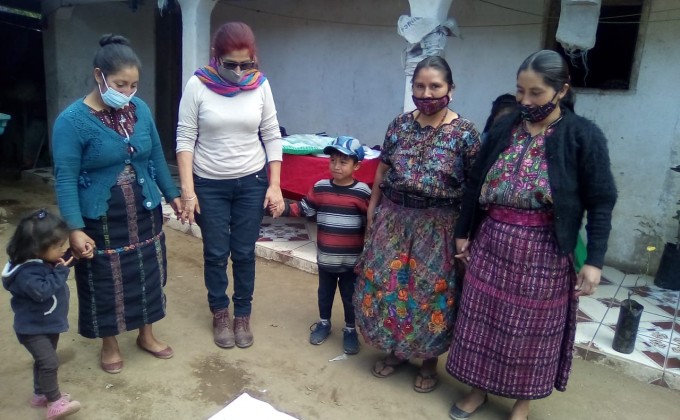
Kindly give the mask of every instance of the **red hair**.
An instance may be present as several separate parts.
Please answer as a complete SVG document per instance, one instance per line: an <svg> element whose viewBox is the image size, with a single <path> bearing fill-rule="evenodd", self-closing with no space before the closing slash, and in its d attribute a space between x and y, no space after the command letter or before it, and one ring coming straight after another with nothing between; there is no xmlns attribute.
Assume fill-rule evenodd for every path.
<svg viewBox="0 0 680 420"><path fill-rule="evenodd" d="M219 58L228 53L234 51L245 49L249 51L252 60L256 58L256 50L255 37L251 28L246 24L242 22L227 22L219 27L214 36L212 42L213 53L215 57Z"/></svg>

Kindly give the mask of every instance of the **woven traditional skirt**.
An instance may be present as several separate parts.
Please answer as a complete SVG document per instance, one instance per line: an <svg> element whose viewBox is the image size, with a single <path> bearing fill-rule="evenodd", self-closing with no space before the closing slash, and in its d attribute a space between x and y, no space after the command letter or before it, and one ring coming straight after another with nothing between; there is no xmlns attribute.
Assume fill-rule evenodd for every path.
<svg viewBox="0 0 680 420"><path fill-rule="evenodd" d="M550 214L531 211L503 210L492 208L480 227L471 247L471 258L464 281L457 322L446 367L449 373L462 382L504 397L527 400L544 398L552 392L553 387L561 391L565 390L571 366L575 332L578 300L574 295L576 279L572 257L563 255L559 251Z"/></svg>
<svg viewBox="0 0 680 420"><path fill-rule="evenodd" d="M75 267L75 273L79 303L79 333L88 338L109 337L156 322L165 316L165 296L163 290L166 280L166 252L162 224L163 220L160 206L150 211L143 207L144 200L141 187L137 183L134 171L129 167L119 175L116 185L112 187L106 215L96 219L85 219L84 232L95 241L96 249L94 259L81 259Z"/></svg>
<svg viewBox="0 0 680 420"><path fill-rule="evenodd" d="M446 352L449 346L455 314L456 292L456 278L454 266L455 242L452 230L458 213L451 207L417 209L402 207L383 197L379 210L374 219L366 246L357 266L358 276L354 297L357 324L366 342L379 349L393 352L400 358L430 358Z"/></svg>

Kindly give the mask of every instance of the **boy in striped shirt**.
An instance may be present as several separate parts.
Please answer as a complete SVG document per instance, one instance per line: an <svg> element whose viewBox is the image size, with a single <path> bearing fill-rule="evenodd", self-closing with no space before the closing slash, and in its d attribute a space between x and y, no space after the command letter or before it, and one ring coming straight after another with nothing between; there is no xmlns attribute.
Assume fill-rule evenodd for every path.
<svg viewBox="0 0 680 420"><path fill-rule="evenodd" d="M355 180L352 174L359 168L364 157L362 146L358 140L350 137L340 136L324 149L324 153L330 155L329 166L331 178L318 181L301 201L288 203L282 216L306 216L310 218L316 217L317 225L317 260L319 276L318 301L320 320L311 326L310 343L317 345L322 344L331 332L331 312L336 289L339 287L343 305L346 325L343 329L343 349L346 354L356 354L359 350L359 343L355 325L355 315L352 301L355 280L354 267L363 249L366 216L371 190L366 184Z"/></svg>

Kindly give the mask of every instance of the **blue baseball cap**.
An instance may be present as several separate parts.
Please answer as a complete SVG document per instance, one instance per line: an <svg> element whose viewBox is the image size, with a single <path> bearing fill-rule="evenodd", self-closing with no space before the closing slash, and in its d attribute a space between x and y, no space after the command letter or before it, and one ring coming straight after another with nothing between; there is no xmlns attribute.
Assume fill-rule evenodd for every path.
<svg viewBox="0 0 680 420"><path fill-rule="evenodd" d="M339 152L345 155L356 158L358 161L362 161L364 158L364 151L360 141L352 137L346 136L339 136L331 143L323 149L323 153L329 155L335 151Z"/></svg>

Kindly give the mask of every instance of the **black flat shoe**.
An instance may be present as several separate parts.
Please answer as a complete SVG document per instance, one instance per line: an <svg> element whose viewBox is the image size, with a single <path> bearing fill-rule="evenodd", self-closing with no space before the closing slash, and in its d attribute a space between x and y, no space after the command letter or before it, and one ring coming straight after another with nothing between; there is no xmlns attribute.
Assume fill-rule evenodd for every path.
<svg viewBox="0 0 680 420"><path fill-rule="evenodd" d="M483 402L472 412L467 412L457 407L455 403L450 409L449 414L450 419L455 420L462 420L470 418L476 411L488 402L488 393L484 398Z"/></svg>

